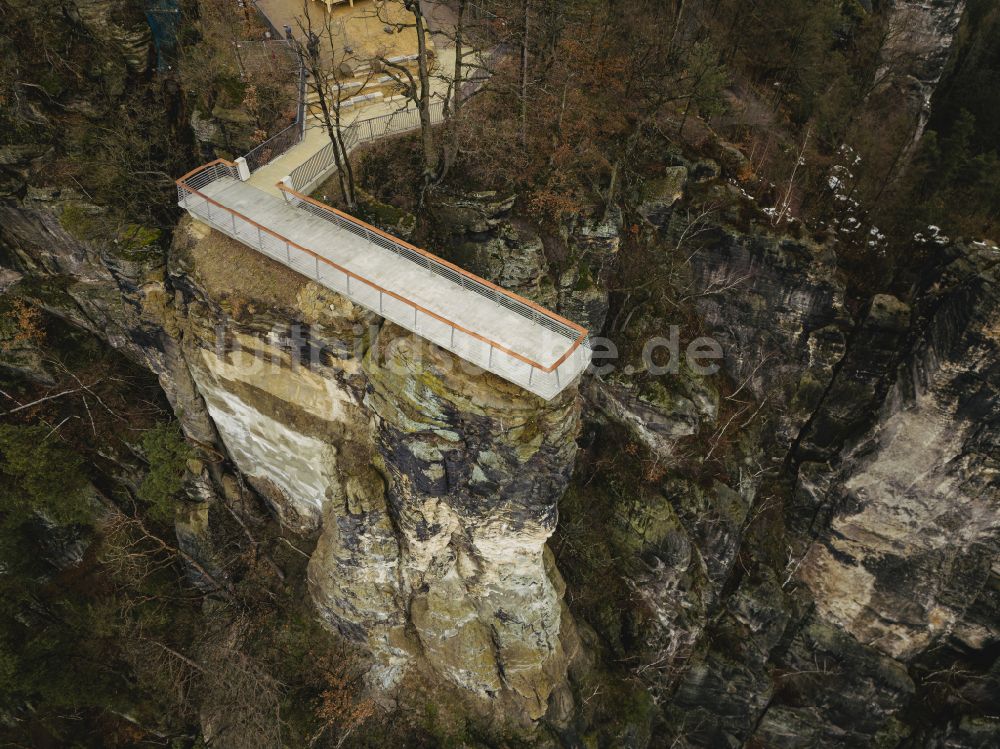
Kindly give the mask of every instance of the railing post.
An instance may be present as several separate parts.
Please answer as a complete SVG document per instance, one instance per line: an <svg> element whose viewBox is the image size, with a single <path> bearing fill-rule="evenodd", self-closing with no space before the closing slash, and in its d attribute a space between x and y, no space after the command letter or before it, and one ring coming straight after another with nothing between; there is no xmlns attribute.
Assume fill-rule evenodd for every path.
<svg viewBox="0 0 1000 749"><path fill-rule="evenodd" d="M250 169L245 158L241 156L236 159L235 160L238 176L241 181L247 181L250 177Z"/></svg>
<svg viewBox="0 0 1000 749"><path fill-rule="evenodd" d="M346 293L350 295L351 280L351 276L345 272L346 284ZM381 291L380 293L380 311L381 309Z"/></svg>
<svg viewBox="0 0 1000 749"><path fill-rule="evenodd" d="M279 181L283 184L290 189L294 189L292 182L291 176L285 176ZM288 192L282 191L282 194L286 202L287 203L291 204L291 197Z"/></svg>
<svg viewBox="0 0 1000 749"><path fill-rule="evenodd" d="M383 313L383 293L380 289L379 294L379 314L382 315Z"/></svg>
<svg viewBox="0 0 1000 749"><path fill-rule="evenodd" d="M286 247L286 255L288 262L289 265L291 265L290 254L290 246L287 240L285 241Z"/></svg>
<svg viewBox="0 0 1000 749"><path fill-rule="evenodd" d="M316 277L318 281L320 277L319 268L319 260L318 256L314 256L315 263Z"/></svg>
<svg viewBox="0 0 1000 749"><path fill-rule="evenodd" d="M232 226L234 237L238 237L238 233L236 227L236 217L235 213L231 213L232 225Z"/></svg>
<svg viewBox="0 0 1000 749"><path fill-rule="evenodd" d="M263 249L262 234L261 228L258 224L257 226L258 242L258 246L261 250Z"/></svg>
<svg viewBox="0 0 1000 749"><path fill-rule="evenodd" d="M492 344L491 343L489 350L488 363L488 367L492 367L492 361L494 348Z"/></svg>
<svg viewBox="0 0 1000 749"><path fill-rule="evenodd" d="M414 332L418 331L417 330L417 326L418 318L417 319L418 310L416 306L414 306Z"/></svg>
<svg viewBox="0 0 1000 749"><path fill-rule="evenodd" d="M455 329L453 325L451 328L451 340L450 344L453 349L455 345Z"/></svg>
<svg viewBox="0 0 1000 749"><path fill-rule="evenodd" d="M532 365L530 365L529 372L529 379L528 383L529 387L531 386L532 382L533 374L535 367Z"/></svg>

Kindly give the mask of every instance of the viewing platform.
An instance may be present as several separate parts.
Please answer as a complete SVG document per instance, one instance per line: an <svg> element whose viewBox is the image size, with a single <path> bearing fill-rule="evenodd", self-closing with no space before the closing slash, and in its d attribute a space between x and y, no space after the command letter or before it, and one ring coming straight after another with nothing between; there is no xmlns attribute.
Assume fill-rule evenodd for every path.
<svg viewBox="0 0 1000 749"><path fill-rule="evenodd" d="M551 399L576 380L591 362L587 329L353 217L310 198L285 181L268 193L244 180L239 165L220 159L194 170L177 181L179 205L197 219L445 349L545 399Z"/></svg>
<svg viewBox="0 0 1000 749"><path fill-rule="evenodd" d="M332 144L321 119L315 117L316 87L308 87L308 72L291 39L280 40L279 27L296 28L303 4L290 0L261 0L257 5L274 38L273 53L287 56L299 79L296 119L233 163L220 159L198 168L177 180L178 204L197 219L472 363L549 400L575 381L590 363L591 349L585 328L360 220L307 196L338 168ZM371 62L354 69L341 83L352 95L341 104L341 139L348 156L357 146L420 128L420 115L413 103L384 82L385 74L371 82L367 74L355 80L358 71L371 71ZM359 58L371 60L386 52L384 27L344 7L337 11L339 32L350 36ZM435 66L427 113L432 125L444 121L444 103L453 88L447 72L454 70L458 52L445 34L434 54ZM488 79L478 72L465 78L457 93L466 99ZM463 56L476 71L487 69L490 56L463 46ZM409 59L417 53L416 37L399 47L402 35L392 36L398 60Z"/></svg>

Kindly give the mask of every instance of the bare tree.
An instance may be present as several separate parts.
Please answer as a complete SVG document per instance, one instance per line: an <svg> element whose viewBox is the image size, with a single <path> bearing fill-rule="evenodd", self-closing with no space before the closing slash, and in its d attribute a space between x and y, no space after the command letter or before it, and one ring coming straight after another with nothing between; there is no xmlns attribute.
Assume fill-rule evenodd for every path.
<svg viewBox="0 0 1000 749"><path fill-rule="evenodd" d="M522 145L526 145L527 139L528 80L529 70L529 57L530 23L531 15L530 0L524 0L523 15L523 33L521 45L520 90L520 116Z"/></svg>
<svg viewBox="0 0 1000 749"><path fill-rule="evenodd" d="M211 745L222 747L259 747L263 749L278 748L287 745L283 740L284 726L281 704L288 687L277 679L247 652L247 643L254 630L248 614L220 611L199 648L197 661L203 670L201 676L202 695L201 710L202 723L212 735Z"/></svg>
<svg viewBox="0 0 1000 749"><path fill-rule="evenodd" d="M454 69L449 93L451 97L451 106L446 102L445 108L446 116L450 116L457 120L460 116L461 107L463 103L465 77L463 63L464 59L465 29L465 18L467 6L467 0L458 0L456 11L457 15L453 40L455 51Z"/></svg>
<svg viewBox="0 0 1000 749"><path fill-rule="evenodd" d="M370 85L373 77L370 67L362 80L346 80L354 77L355 62L360 62L356 56L341 44L332 16L324 14L322 23L315 25L309 11L308 0L304 0L304 13L297 20L302 39L293 40L308 74L308 87L316 95L322 121L333 146L333 152L342 200L350 210L357 206L356 181L349 155L349 145L346 141L347 127L343 119L346 102L351 98L363 95Z"/></svg>
<svg viewBox="0 0 1000 749"><path fill-rule="evenodd" d="M217 573L211 572L199 561L176 544L167 541L159 534L153 531L139 513L135 500L127 490L123 490L132 506L131 512L127 512L109 498L95 491L95 495L108 511L103 521L103 532L108 540L103 561L113 567L123 577L140 580L178 558L196 575L202 586L227 601L233 600L233 590L229 582Z"/></svg>
<svg viewBox="0 0 1000 749"><path fill-rule="evenodd" d="M377 4L375 12L380 22L396 29L397 33L404 29L413 28L416 35L418 51L416 56L417 74L416 80L412 71L400 61L394 61L381 54L378 59L385 72L401 86L405 97L414 104L419 113L422 151L423 155L423 192L439 178L440 155L436 145L431 114L432 91L431 84L431 60L428 44L428 34L424 14L419 0L403 0L403 6L413 18L412 23L389 17L386 4Z"/></svg>
<svg viewBox="0 0 1000 749"><path fill-rule="evenodd" d="M441 182L446 178L462 149L470 147L468 142L463 143L463 110L470 99L485 90L483 83L494 75L497 65L504 57L504 50L511 39L503 36L497 37L497 30L506 26L505 21L472 0L424 0L425 8L446 7L454 23L439 24L434 30L434 35L445 39L454 50L454 60L449 68L443 65L432 77L442 81L444 91L442 112L445 125L440 145L440 159L436 182Z"/></svg>
<svg viewBox="0 0 1000 749"><path fill-rule="evenodd" d="M805 132L802 144L796 156L795 162L788 180L786 191L782 199L777 207L777 210L772 217L772 225L776 226L782 222L789 214L792 201L796 178L799 168L805 164L805 156L812 130L812 124L810 123Z"/></svg>

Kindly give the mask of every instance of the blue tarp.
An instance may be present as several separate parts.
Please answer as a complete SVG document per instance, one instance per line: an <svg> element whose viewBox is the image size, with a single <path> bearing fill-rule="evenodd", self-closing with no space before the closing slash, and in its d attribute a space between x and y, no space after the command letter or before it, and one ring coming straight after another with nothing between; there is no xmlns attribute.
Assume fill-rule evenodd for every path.
<svg viewBox="0 0 1000 749"><path fill-rule="evenodd" d="M160 71L165 70L170 64L176 44L180 20L179 0L147 0L145 4L145 16L150 27L157 55L157 66Z"/></svg>

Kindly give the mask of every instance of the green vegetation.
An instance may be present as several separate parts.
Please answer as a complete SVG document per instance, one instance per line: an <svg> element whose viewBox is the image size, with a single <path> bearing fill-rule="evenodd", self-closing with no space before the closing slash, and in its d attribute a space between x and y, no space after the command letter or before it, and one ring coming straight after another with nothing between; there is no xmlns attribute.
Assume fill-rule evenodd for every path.
<svg viewBox="0 0 1000 749"><path fill-rule="evenodd" d="M56 439L48 439L51 432L41 425L22 425L0 424L0 473L3 489L2 502L4 510L2 520L4 529L9 531L39 516L59 525L88 522L92 516L86 505L87 483L82 471L82 462L79 457ZM56 471L51 470L56 466L61 467Z"/></svg>
<svg viewBox="0 0 1000 749"><path fill-rule="evenodd" d="M102 236L102 223L99 216L103 212L99 209L87 210L78 203L70 203L65 206L59 219L62 227L75 238L84 241L94 240Z"/></svg>
<svg viewBox="0 0 1000 749"><path fill-rule="evenodd" d="M96 339L52 318L22 312L14 315L10 332L22 347L34 347L54 382L45 385L15 373L0 374L0 658L0 743L18 746L135 747L164 742L173 747L205 746L201 722L216 726L226 746L304 746L318 736L316 746L330 746L375 714L373 705L356 697L361 662L358 655L317 621L305 589L303 539L282 542L282 530L258 508L251 508L243 527L222 507L207 508L206 557L200 564L184 551L172 523L178 502L196 508L184 491L189 464L208 459L184 439L153 376L123 359Z"/></svg>
<svg viewBox="0 0 1000 749"><path fill-rule="evenodd" d="M250 493L227 508L222 497L207 505L186 492L190 476L218 458L185 440L153 375L132 364L94 337L42 313L22 299L4 297L4 340L35 351L49 378L40 380L36 371L0 370L0 719L0 744L41 746L138 747L154 743L189 749L207 745L203 730L216 730L213 743L224 746L366 747L467 745L494 731L448 715L416 722L401 712L386 713L361 694L365 659L317 619L305 583L311 539L288 535ZM433 703L454 698L442 693Z"/></svg>
<svg viewBox="0 0 1000 749"><path fill-rule="evenodd" d="M150 504L149 514L155 519L169 523L173 518L173 505L183 488L188 459L195 458L195 452L185 440L176 422L162 422L144 433L141 440L142 449L150 468L141 482L138 493L139 497Z"/></svg>

